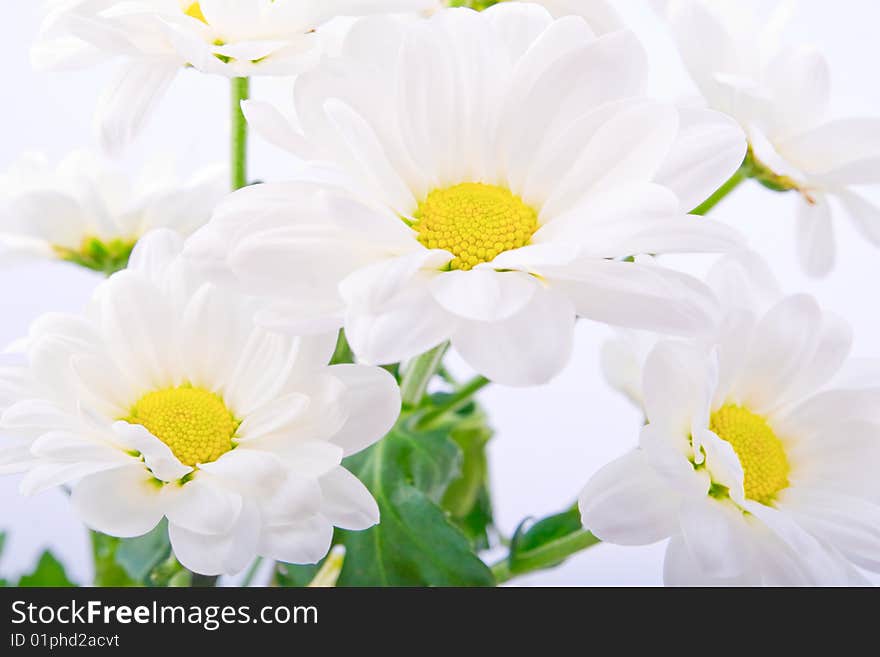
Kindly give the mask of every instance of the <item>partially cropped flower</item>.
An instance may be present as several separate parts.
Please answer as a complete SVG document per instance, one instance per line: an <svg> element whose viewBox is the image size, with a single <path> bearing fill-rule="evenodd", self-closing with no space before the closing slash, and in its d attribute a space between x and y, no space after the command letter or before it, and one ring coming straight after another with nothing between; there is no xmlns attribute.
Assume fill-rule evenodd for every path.
<svg viewBox="0 0 880 657"><path fill-rule="evenodd" d="M253 325L254 301L199 281L179 256L183 240L169 231L159 230L142 240L134 251L130 268L101 283L85 316L50 315L36 321L25 344L27 367L3 369L0 391L18 390L17 398L3 411L0 427L5 440L0 451L0 472L25 471L21 490L28 495L59 485L71 485L71 504L87 526L113 536L134 537L150 531L166 516L175 557L187 568L203 574L238 573L257 555L286 562L313 563L328 553L334 526L357 530L378 523L378 507L367 489L340 464L343 457L366 447L383 436L398 416L400 399L395 380L383 369L356 365L327 366L335 345L335 334L303 338L280 336Z"/></svg>
<svg viewBox="0 0 880 657"><path fill-rule="evenodd" d="M721 225L685 214L735 170L746 149L740 130L727 119L709 111L679 113L675 107L641 97L647 70L646 56L632 34L623 31L596 38L583 18L571 16L555 21L541 6L504 2L483 12L451 8L425 21L401 23L391 19L364 19L349 34L342 57L298 78L295 89L297 126L267 103L249 103L245 110L252 126L266 138L306 158L323 162L306 169L295 182L254 186L231 196L218 210L211 224L190 239L187 252L222 277L274 302L259 321L279 329L302 331L305 316L317 327L344 325L352 349L366 362L389 363L411 358L449 339L474 369L501 383L527 386L550 380L568 362L576 316L632 327L683 333L699 332L711 322L713 297L699 281L660 266L622 261L637 253L724 250L739 242L737 234Z"/></svg>
<svg viewBox="0 0 880 657"><path fill-rule="evenodd" d="M876 474L880 465L880 368L862 372L858 382L843 375L851 343L850 329L838 318L822 313L811 296L798 295L781 298L763 311L740 306L727 314L712 344L669 340L660 342L647 357L641 389L648 424L641 431L639 447L597 472L579 498L584 525L605 541L625 545L649 544L669 537L663 578L669 585L841 585L865 581L854 566L880 571L880 486Z"/></svg>
<svg viewBox="0 0 880 657"><path fill-rule="evenodd" d="M65 260L100 272L111 273L124 267L136 242L152 228L168 228L185 237L207 222L215 206L228 190L223 166L206 169L182 184L175 176L174 167L164 160L146 166L134 180L96 155L86 152L74 152L54 168L42 154L27 154L0 177L0 260L35 257Z"/></svg>
<svg viewBox="0 0 880 657"><path fill-rule="evenodd" d="M180 70L189 65L203 72L238 78L256 75L294 75L314 65L322 57L322 27L338 16L355 16L381 12L429 10L437 5L437 0L246 0L134 0L123 2L112 0L62 0L51 2L32 56L36 66L43 68L72 68L117 58L124 63L99 104L98 121L103 145L112 152L122 147L140 130L151 111Z"/></svg>
<svg viewBox="0 0 880 657"><path fill-rule="evenodd" d="M880 209L865 197L863 187L880 184L880 118L829 119L830 75L825 57L814 49L788 43L782 39L793 3L760 3L765 11L752 13L743 1L674 0L669 3L668 16L684 62L709 105L736 118L747 132L752 150L749 164L756 178L774 189L798 191L802 200L797 219L797 249L802 266L809 275L826 275L835 264L835 242L832 227L832 202L839 204L865 238L880 247Z"/></svg>

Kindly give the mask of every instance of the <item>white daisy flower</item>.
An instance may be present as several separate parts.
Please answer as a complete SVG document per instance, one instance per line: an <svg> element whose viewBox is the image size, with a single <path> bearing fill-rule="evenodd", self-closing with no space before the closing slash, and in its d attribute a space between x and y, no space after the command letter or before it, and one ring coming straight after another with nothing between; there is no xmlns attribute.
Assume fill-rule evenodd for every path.
<svg viewBox="0 0 880 657"><path fill-rule="evenodd" d="M189 65L203 72L231 77L247 77L257 75L294 75L314 65L323 53L321 27L337 16L355 16L390 11L420 11L435 8L438 0L201 0L197 3L190 0L58 0L51 2L31 57L38 68L73 68L118 58L124 63L99 103L98 121L102 143L110 151L118 150L134 137L179 71Z"/></svg>
<svg viewBox="0 0 880 657"><path fill-rule="evenodd" d="M582 17L554 20L545 9L532 4L504 3L479 13L464 9L448 9L425 21L402 23L389 18L363 19L348 36L342 57L298 78L295 88L297 126L268 104L251 101L244 109L252 126L266 138L306 158L326 162L305 169L297 182L254 186L228 197L209 225L190 239L187 253L225 277L274 302L259 320L275 328L302 332L305 314L319 327L344 325L352 349L367 363L388 363L410 358L448 340L476 370L500 383L529 386L550 380L568 362L576 316L632 327L687 333L702 330L713 315L711 293L695 279L658 266L620 261L641 252L725 250L738 242L738 234L722 225L685 214L735 171L746 149L741 131L728 119L708 111L678 113L675 107L640 97L647 72L646 56L633 35L623 31L596 38Z"/></svg>
<svg viewBox="0 0 880 657"><path fill-rule="evenodd" d="M880 463L880 366L855 381L840 374L850 349L851 333L840 319L822 313L811 296L795 295L774 302L766 310L750 311L741 306L726 315L713 345L668 340L658 343L646 360L641 390L648 423L641 431L639 447L600 470L589 482L578 500L585 526L603 540L624 545L649 544L669 537L663 577L669 585L841 585L865 581L852 565L880 571L880 486L876 476Z"/></svg>
<svg viewBox="0 0 880 657"><path fill-rule="evenodd" d="M5 370L0 390L19 389L18 398L3 413L0 425L8 442L0 452L0 471L26 471L21 491L30 495L57 485L71 484L71 503L88 527L118 537L142 536L167 516L171 543L179 562L193 571L209 575L240 572L257 554L285 562L312 563L326 555L335 526L359 531L378 522L378 507L366 488L340 464L342 459L380 439L395 422L401 402L394 378L381 368L353 365L327 366L335 345L335 334L303 338L281 336L253 326L254 301L198 281L178 255L183 242L170 231L154 231L136 246L130 268L101 283L85 316L49 315L36 322L26 343L27 368Z"/></svg>
<svg viewBox="0 0 880 657"><path fill-rule="evenodd" d="M782 39L794 3L761 3L765 11L752 13L742 1L675 0L668 5L668 16L684 62L709 105L736 118L749 135L756 165L772 187L799 190L802 199L796 225L799 260L807 273L817 276L827 274L835 264L835 242L832 227L832 200L840 205L866 239L880 247L880 209L865 197L863 187L880 183L880 118L829 119L830 75L825 57L814 49L790 44Z"/></svg>
<svg viewBox="0 0 880 657"><path fill-rule="evenodd" d="M228 192L224 167L218 166L201 171L183 185L175 175L173 165L163 159L147 165L134 180L93 153L82 151L70 154L56 167L52 167L45 156L33 153L25 155L0 177L0 260L36 257L65 260L105 273L111 273L124 267L135 244L142 235L154 228L168 228L185 237L206 222L218 201Z"/></svg>

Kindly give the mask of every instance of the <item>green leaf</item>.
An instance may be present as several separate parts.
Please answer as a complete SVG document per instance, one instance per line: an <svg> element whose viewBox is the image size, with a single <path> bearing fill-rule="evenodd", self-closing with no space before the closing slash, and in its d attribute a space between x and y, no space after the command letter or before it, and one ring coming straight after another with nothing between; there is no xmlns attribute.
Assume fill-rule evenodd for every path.
<svg viewBox="0 0 880 657"><path fill-rule="evenodd" d="M305 587L313 580L323 562L323 559L319 564L309 565L300 565L281 563L277 563L274 578L275 583L281 587Z"/></svg>
<svg viewBox="0 0 880 657"><path fill-rule="evenodd" d="M36 567L32 573L21 576L17 585L20 587L74 587L77 585L68 578L64 567L52 553L48 550L43 552L38 562Z"/></svg>
<svg viewBox="0 0 880 657"><path fill-rule="evenodd" d="M128 587L137 586L139 583L128 575L124 568L116 562L116 553L123 540L93 531L91 533L95 570L94 585L101 587Z"/></svg>
<svg viewBox="0 0 880 657"><path fill-rule="evenodd" d="M520 573L529 572L538 568L551 568L562 563L575 552L599 543L599 539L583 529L580 512L576 504L569 509L535 522L524 520L517 529L510 546L509 566L511 573Z"/></svg>
<svg viewBox="0 0 880 657"><path fill-rule="evenodd" d="M346 466L361 479L378 501L382 523L368 530L359 532L341 531L337 534L348 550L338 586L491 586L495 582L490 570L474 553L466 537L449 519L439 504L450 482L460 474L461 451L444 430L416 434L403 421L380 442L346 461Z"/></svg>
<svg viewBox="0 0 880 657"><path fill-rule="evenodd" d="M493 524L493 516L491 500L488 488L488 466L486 447L493 434L492 430L487 426L482 412L473 403L467 411L468 415L457 422L450 430L450 436L460 449L463 457L460 476L450 483L443 498L443 508L447 510L455 523L467 536L476 549L486 549L490 546L489 531Z"/></svg>
<svg viewBox="0 0 880 657"><path fill-rule="evenodd" d="M167 529L167 521L163 519L151 532L140 537L131 539L121 539L116 551L116 560L128 577L137 582L149 583L148 577L155 567L167 559L171 551Z"/></svg>

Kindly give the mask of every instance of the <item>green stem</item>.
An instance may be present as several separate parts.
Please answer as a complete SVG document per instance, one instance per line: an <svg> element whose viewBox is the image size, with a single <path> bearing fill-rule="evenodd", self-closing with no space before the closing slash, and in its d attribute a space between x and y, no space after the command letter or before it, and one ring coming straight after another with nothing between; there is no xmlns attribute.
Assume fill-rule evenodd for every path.
<svg viewBox="0 0 880 657"><path fill-rule="evenodd" d="M231 175L232 189L236 190L248 185L247 172L247 160L248 126L241 108L241 101L249 99L250 85L249 78L232 78L232 104L231 108L232 124L231 149Z"/></svg>
<svg viewBox="0 0 880 657"><path fill-rule="evenodd" d="M748 158L733 175L730 179L729 179L705 201L696 208L689 214L702 216L707 214L711 210L734 190L743 182L750 177L750 168L747 163Z"/></svg>
<svg viewBox="0 0 880 657"><path fill-rule="evenodd" d="M491 382L483 376L476 376L456 389L444 402L422 416L416 423L416 428L423 429L429 426L435 421L447 414L456 411L468 403L475 394Z"/></svg>
<svg viewBox="0 0 880 657"><path fill-rule="evenodd" d="M257 557L247 572L240 585L241 588L250 587L263 562L263 557Z"/></svg>
<svg viewBox="0 0 880 657"><path fill-rule="evenodd" d="M517 576L558 565L567 558L597 544L601 541L588 531L581 529L530 551L519 553L516 558L515 569L511 567L511 562L508 557L490 567L498 584L506 582Z"/></svg>
<svg viewBox="0 0 880 657"><path fill-rule="evenodd" d="M437 372L444 356L449 347L448 342L436 347L413 359L407 367L400 385L403 405L406 408L415 408L421 403L426 393L428 385L431 379Z"/></svg>

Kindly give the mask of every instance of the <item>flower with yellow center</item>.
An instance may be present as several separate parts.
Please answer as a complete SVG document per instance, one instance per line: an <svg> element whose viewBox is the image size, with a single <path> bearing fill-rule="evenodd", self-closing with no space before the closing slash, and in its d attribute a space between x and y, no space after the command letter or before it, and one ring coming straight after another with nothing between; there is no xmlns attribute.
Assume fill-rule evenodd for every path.
<svg viewBox="0 0 880 657"><path fill-rule="evenodd" d="M66 156L56 167L40 154L27 154L0 176L0 260L37 257L64 261L108 275L125 268L136 242L150 230L163 227L171 229L185 237L209 219L212 209L228 189L224 167L213 167L202 170L188 180L177 178L173 162L149 163L140 175L132 178L95 153L78 151Z"/></svg>
<svg viewBox="0 0 880 657"><path fill-rule="evenodd" d="M764 418L739 405L727 404L711 414L709 427L717 436L731 445L743 469L745 498L764 504L770 504L780 492L790 484L788 478L790 467L783 443Z"/></svg>
<svg viewBox="0 0 880 657"><path fill-rule="evenodd" d="M509 191L500 187L478 183L463 183L446 189L434 190L420 204L414 215L416 222L413 226L417 233L419 242L430 249L442 249L451 252L455 257L449 264L452 269L470 270L477 264L490 262L503 252L525 247L538 228L537 212Z"/></svg>
<svg viewBox="0 0 880 657"><path fill-rule="evenodd" d="M378 507L367 489L341 465L342 459L381 438L399 415L400 397L395 379L383 369L357 365L328 366L336 345L336 332L301 338L270 333L253 322L259 308L251 298L218 288L198 278L180 256L183 241L171 231L154 231L136 245L129 268L110 277L97 288L87 316L50 315L37 321L27 341L30 365L12 381L0 380L0 391L14 390L13 401L0 418L0 431L17 441L15 450L0 450L0 468L25 471L22 488L28 494L58 485L71 485L71 502L83 521L97 531L120 537L142 536L166 516L175 557L190 570L211 575L239 572L258 555L291 563L314 563L326 555L335 527L361 530L378 522ZM70 363L71 371L44 367L46 363Z"/></svg>
<svg viewBox="0 0 880 657"><path fill-rule="evenodd" d="M234 436L240 423L226 406L220 396L205 389L189 386L181 386L152 392L145 395L133 406L130 415L123 419L130 423L143 425L157 438L170 448L180 462L189 466L213 462L235 447Z"/></svg>
<svg viewBox="0 0 880 657"><path fill-rule="evenodd" d="M276 328L295 332L315 322L344 327L352 349L362 361L383 364L409 360L446 341L478 372L498 383L520 386L543 384L557 375L570 359L576 317L676 334L695 334L711 327L714 299L699 281L652 264L624 261L634 254L726 250L739 242L737 233L710 221L694 221L684 213L707 197L737 169L746 151L741 131L720 115L686 112L644 98L647 61L635 36L623 31L599 37L580 16L557 19L534 4L503 2L482 12L448 8L421 22L382 18L359 21L350 31L339 58L297 78L294 109L284 112L258 101L243 104L249 124L266 139L317 165L304 168L295 181L254 186L232 195L205 229L188 242L187 255L212 271L220 271L272 305L262 319ZM374 34L382 34L383 49L372 48Z"/></svg>
<svg viewBox="0 0 880 657"><path fill-rule="evenodd" d="M832 384L848 353L851 335L838 318L823 314L812 298L801 295L783 297L760 274L761 267L742 267L726 261L708 277L726 295L716 334L707 342L660 341L645 359L640 393L647 422L640 432L639 447L595 473L579 498L584 525L604 541L628 545L646 544L669 538L663 577L668 585L841 585L864 582L853 565L880 571L880 496L873 487L880 462L880 426L875 419L880 397L877 388L862 389L853 384L836 389Z"/></svg>

